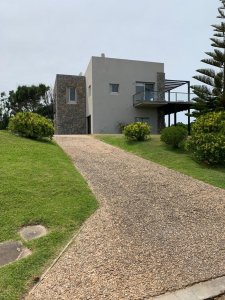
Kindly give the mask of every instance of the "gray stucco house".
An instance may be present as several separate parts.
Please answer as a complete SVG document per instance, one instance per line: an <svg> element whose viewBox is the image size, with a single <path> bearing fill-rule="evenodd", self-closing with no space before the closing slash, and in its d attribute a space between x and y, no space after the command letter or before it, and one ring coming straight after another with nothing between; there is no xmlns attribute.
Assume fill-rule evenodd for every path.
<svg viewBox="0 0 225 300"><path fill-rule="evenodd" d="M176 113L185 110L189 110L191 103L190 84L188 81L172 80L165 80L164 64L152 62L121 59L107 58L103 53L101 57L92 57L89 63L84 76L66 75L57 74L54 89L54 112L55 134L76 134L99 133L119 133L119 123L130 123L136 121L141 121L148 122L152 127L152 133L159 133L161 129L165 126L165 116L168 115L168 123L170 126L170 115L174 113L174 123L176 123ZM182 85L187 85L187 93L182 93L170 92Z"/></svg>

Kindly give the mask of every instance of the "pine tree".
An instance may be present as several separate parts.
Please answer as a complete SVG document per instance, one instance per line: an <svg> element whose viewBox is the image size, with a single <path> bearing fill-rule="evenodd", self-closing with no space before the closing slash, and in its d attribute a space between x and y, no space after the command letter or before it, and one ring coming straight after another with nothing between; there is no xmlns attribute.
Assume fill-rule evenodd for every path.
<svg viewBox="0 0 225 300"><path fill-rule="evenodd" d="M210 69L198 69L196 72L200 74L193 77L195 79L199 81L205 85L196 85L192 86L193 91L196 96L193 100L194 100L192 116L197 117L211 111L218 111L225 110L225 23L223 22L225 18L225 0L220 0L222 4L218 9L219 14L217 18L221 19L221 23L218 25L212 25L214 32L213 38L210 39L212 42L211 46L214 48L213 52L206 52L209 58L201 60L202 62L212 66Z"/></svg>

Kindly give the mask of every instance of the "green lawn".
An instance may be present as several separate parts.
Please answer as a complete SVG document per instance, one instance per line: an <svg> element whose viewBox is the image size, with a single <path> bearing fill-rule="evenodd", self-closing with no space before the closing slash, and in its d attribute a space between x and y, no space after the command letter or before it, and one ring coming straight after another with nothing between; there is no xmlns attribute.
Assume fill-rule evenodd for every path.
<svg viewBox="0 0 225 300"><path fill-rule="evenodd" d="M84 180L74 167L71 161L57 145L52 142L43 142L31 140L14 136L4 131L0 131L0 242L11 240L19 240L20 238L17 232L22 226L30 224L42 224L49 229L49 235L24 244L33 251L32 255L26 258L6 266L0 267L0 299L3 300L19 299L31 286L36 277L40 276L44 270L51 262L88 216L96 210L97 204L96 200Z"/></svg>
<svg viewBox="0 0 225 300"><path fill-rule="evenodd" d="M121 148L125 150L133 153L146 159L153 161L169 168L180 172L198 179L218 187L225 189L225 168L213 168L203 165L201 165L192 160L188 154L183 151L179 150L174 150L164 144L160 140L160 135L155 135L151 136L151 140L143 142L130 142L126 141L123 135L96 135L96 139L97 138L107 143Z"/></svg>

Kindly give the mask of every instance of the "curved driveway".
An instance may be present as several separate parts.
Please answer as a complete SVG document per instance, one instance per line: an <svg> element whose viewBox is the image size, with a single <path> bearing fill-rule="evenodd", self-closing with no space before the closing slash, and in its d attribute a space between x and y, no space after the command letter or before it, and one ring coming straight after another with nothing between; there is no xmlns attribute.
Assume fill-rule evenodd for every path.
<svg viewBox="0 0 225 300"><path fill-rule="evenodd" d="M194 283L225 275L225 191L206 184L101 142L89 136L56 136L55 140L71 157L76 167L83 175L101 204L97 212L88 219L81 229L76 239L39 284L32 292L29 299L83 299L119 299L149 299L153 296L181 288Z"/></svg>

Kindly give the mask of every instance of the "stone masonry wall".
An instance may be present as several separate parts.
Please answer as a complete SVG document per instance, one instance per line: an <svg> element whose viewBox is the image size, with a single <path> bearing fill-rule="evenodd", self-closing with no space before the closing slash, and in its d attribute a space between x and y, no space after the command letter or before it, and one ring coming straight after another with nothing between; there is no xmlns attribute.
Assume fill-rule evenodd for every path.
<svg viewBox="0 0 225 300"><path fill-rule="evenodd" d="M157 100L165 100L165 73L158 72L157 75Z"/></svg>
<svg viewBox="0 0 225 300"><path fill-rule="evenodd" d="M54 90L54 95L55 116L54 120L55 128L55 134L86 134L87 131L86 126L86 81L84 76L62 75L56 75L56 80ZM67 88L72 87L76 88L77 99L77 103L69 103L67 98Z"/></svg>
<svg viewBox="0 0 225 300"><path fill-rule="evenodd" d="M158 129L157 133L160 134L163 128L164 129L166 127L165 120L165 115L164 111L160 108L159 107L157 111L158 117Z"/></svg>
<svg viewBox="0 0 225 300"><path fill-rule="evenodd" d="M157 100L160 101L165 101L165 73L162 73L158 72L157 75ZM160 108L158 108L158 132L159 134L164 127L165 129L165 118L164 111Z"/></svg>

